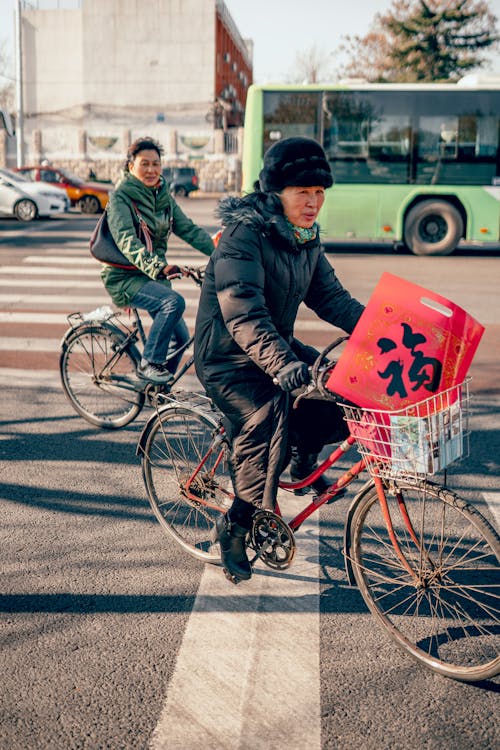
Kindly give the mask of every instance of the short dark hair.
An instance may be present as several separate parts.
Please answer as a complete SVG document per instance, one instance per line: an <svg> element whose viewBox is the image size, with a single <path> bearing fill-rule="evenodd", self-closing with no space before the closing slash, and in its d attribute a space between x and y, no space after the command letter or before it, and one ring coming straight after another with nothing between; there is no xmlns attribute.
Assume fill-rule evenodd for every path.
<svg viewBox="0 0 500 750"><path fill-rule="evenodd" d="M137 154L144 150L155 150L160 158L163 154L164 150L160 143L151 137L146 136L136 139L128 148L125 165L125 169L127 172L129 163L133 161Z"/></svg>

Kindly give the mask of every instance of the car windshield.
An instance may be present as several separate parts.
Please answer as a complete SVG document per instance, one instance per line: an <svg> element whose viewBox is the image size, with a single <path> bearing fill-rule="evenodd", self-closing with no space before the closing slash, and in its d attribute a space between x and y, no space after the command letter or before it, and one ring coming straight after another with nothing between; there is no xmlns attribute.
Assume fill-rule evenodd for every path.
<svg viewBox="0 0 500 750"><path fill-rule="evenodd" d="M7 169L0 169L0 173L7 179L14 182L31 182L26 177L20 174Z"/></svg>

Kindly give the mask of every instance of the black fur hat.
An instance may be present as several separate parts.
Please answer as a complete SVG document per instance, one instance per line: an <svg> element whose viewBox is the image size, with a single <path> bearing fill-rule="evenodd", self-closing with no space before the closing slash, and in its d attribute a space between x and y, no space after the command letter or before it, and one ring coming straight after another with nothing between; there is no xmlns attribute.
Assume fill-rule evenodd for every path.
<svg viewBox="0 0 500 750"><path fill-rule="evenodd" d="M279 141L272 145L264 155L263 168L259 175L260 189L264 192L279 192L288 186L310 187L315 186L331 187L333 183L333 176L324 151L320 144L313 139L302 137L291 137Z"/></svg>

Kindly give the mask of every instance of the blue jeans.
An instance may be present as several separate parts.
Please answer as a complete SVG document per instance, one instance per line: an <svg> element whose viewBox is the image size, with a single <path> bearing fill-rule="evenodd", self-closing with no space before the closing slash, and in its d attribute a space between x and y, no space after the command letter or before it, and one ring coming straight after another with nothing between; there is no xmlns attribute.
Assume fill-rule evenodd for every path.
<svg viewBox="0 0 500 750"><path fill-rule="evenodd" d="M153 321L144 349L143 358L150 362L157 364L164 364L169 350L169 345L175 343L176 349L186 343L189 338L189 332L185 323L182 318L185 308L185 300L180 294L163 284L152 280L147 282L131 300L131 306L146 310L150 315ZM182 356L181 352L180 354L168 361L168 369L173 373L177 368Z"/></svg>

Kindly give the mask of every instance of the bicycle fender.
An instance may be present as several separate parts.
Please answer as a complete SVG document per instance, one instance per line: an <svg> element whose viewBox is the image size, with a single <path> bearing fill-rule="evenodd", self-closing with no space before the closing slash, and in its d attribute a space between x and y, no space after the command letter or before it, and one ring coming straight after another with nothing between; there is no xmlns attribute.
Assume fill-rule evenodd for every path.
<svg viewBox="0 0 500 750"><path fill-rule="evenodd" d="M353 586L357 586L353 570L351 559L351 527L353 518L357 507L368 491L372 489L374 485L373 479L369 479L358 492L351 503L346 516L344 531L344 545L343 549L345 569L349 585Z"/></svg>
<svg viewBox="0 0 500 750"><path fill-rule="evenodd" d="M118 337L124 338L124 333L116 326L105 321L85 321L74 327L69 327L62 336L60 344L61 348L65 347L70 338L71 338L75 335L97 328L105 328Z"/></svg>
<svg viewBox="0 0 500 750"><path fill-rule="evenodd" d="M105 328L106 329L115 336L118 341L123 342L126 338L126 334L118 327L105 321L100 321L96 322L85 322L73 328L70 327L64 334L60 342L61 355L65 351L70 341L76 336L86 332L91 332L92 330ZM140 361L141 355L139 351L134 343L130 343L127 348L133 358L138 362Z"/></svg>

